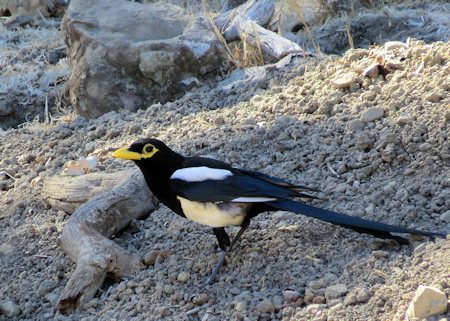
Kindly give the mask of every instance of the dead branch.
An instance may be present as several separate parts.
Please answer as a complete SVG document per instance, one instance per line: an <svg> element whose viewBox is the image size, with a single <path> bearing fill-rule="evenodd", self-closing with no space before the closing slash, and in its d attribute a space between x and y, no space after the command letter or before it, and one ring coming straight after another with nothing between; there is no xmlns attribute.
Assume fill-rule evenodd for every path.
<svg viewBox="0 0 450 321"><path fill-rule="evenodd" d="M133 171L124 170L119 172L109 173L101 172L88 174L80 176L54 176L45 179L41 197L56 210L62 210L69 214L71 214L79 207L96 196L100 195L123 183L129 178Z"/></svg>
<svg viewBox="0 0 450 321"><path fill-rule="evenodd" d="M138 256L129 253L108 238L123 229L132 220L147 215L156 208L156 202L149 190L140 172L136 171L118 186L80 206L69 219L64 227L60 240L60 245L70 258L76 262L77 266L61 294L57 304L58 311L62 313L70 313L94 297L108 273L118 278L128 274L134 274L141 269L142 265Z"/></svg>
<svg viewBox="0 0 450 321"><path fill-rule="evenodd" d="M263 25L267 24L274 13L274 5L273 0L264 0L258 1L249 1L234 9L224 13L214 19L214 21L224 37L228 42L236 40L246 34L246 40L256 47L260 47L265 54L276 59L280 59L289 54L294 53L304 53L300 46L293 42L277 34L262 27Z"/></svg>
<svg viewBox="0 0 450 321"><path fill-rule="evenodd" d="M262 1L252 0L253 1L248 1L241 5L216 17L214 21L226 40L229 41L239 40L241 33L237 28L235 19L240 16L244 20L253 21L259 25L264 26L269 22L275 11L274 0L260 0Z"/></svg>

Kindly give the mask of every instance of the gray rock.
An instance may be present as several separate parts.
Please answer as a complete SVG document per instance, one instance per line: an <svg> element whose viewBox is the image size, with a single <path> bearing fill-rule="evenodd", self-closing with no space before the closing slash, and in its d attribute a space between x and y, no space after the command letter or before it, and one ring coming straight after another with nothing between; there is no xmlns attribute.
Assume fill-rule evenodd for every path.
<svg viewBox="0 0 450 321"><path fill-rule="evenodd" d="M50 302L53 307L56 307L59 297L60 296L56 293L52 292L53 293L49 293L45 295L45 298Z"/></svg>
<svg viewBox="0 0 450 321"><path fill-rule="evenodd" d="M247 303L244 301L239 301L235 303L235 310L238 311L245 311L247 308Z"/></svg>
<svg viewBox="0 0 450 321"><path fill-rule="evenodd" d="M434 287L426 286L421 285L417 290L414 297L409 306L407 310L407 316L411 319L419 318L420 319L426 318L430 316L445 313L447 310L447 298L444 292Z"/></svg>
<svg viewBox="0 0 450 321"><path fill-rule="evenodd" d="M330 300L339 298L346 294L348 291L347 286L344 284L338 284L327 287L325 290L325 296L328 302Z"/></svg>
<svg viewBox="0 0 450 321"><path fill-rule="evenodd" d="M268 299L266 298L264 299L256 305L256 310L262 313L270 313L274 311L275 309L275 305Z"/></svg>
<svg viewBox="0 0 450 321"><path fill-rule="evenodd" d="M352 291L348 293L344 299L343 303L345 306L357 304L358 302L355 291Z"/></svg>
<svg viewBox="0 0 450 321"><path fill-rule="evenodd" d="M385 49L391 51L397 49L402 49L406 48L406 44L400 41L389 41L385 43L384 46Z"/></svg>
<svg viewBox="0 0 450 321"><path fill-rule="evenodd" d="M409 124L413 122L414 120L414 118L410 116L406 115L402 115L397 118L397 124L401 126Z"/></svg>
<svg viewBox="0 0 450 321"><path fill-rule="evenodd" d="M283 290L283 296L286 302L290 303L295 302L301 297L301 295L298 291L290 289L287 289Z"/></svg>
<svg viewBox="0 0 450 321"><path fill-rule="evenodd" d="M418 147L418 148L421 152L425 152L431 149L432 147L433 146L429 143L426 142L421 144Z"/></svg>
<svg viewBox="0 0 450 321"><path fill-rule="evenodd" d="M0 245L0 257L3 256L10 256L16 253L16 248L13 244L5 242L1 244Z"/></svg>
<svg viewBox="0 0 450 321"><path fill-rule="evenodd" d="M359 120L351 120L353 121L349 121L347 125L347 128L352 131L356 131L360 130L364 128L365 124L363 121Z"/></svg>
<svg viewBox="0 0 450 321"><path fill-rule="evenodd" d="M179 282L183 282L183 283L187 281L190 277L190 274L186 272L182 272L178 274L177 279Z"/></svg>
<svg viewBox="0 0 450 321"><path fill-rule="evenodd" d="M356 297L358 302L360 303L364 303L370 300L371 295L368 289L364 287L362 288L358 288L357 291Z"/></svg>
<svg viewBox="0 0 450 321"><path fill-rule="evenodd" d="M229 77L218 83L218 88L227 93L232 90L236 89L245 85L248 86L253 86L257 87L262 88L266 87L267 77L267 67L252 67L248 68L242 69L237 69L232 72Z"/></svg>
<svg viewBox="0 0 450 321"><path fill-rule="evenodd" d="M348 88L354 84L358 83L358 75L354 72L345 72L337 75L332 82L335 88L341 89L344 88Z"/></svg>
<svg viewBox="0 0 450 321"><path fill-rule="evenodd" d="M450 223L450 210L448 211L447 211L440 215L440 219L445 222L448 223Z"/></svg>
<svg viewBox="0 0 450 321"><path fill-rule="evenodd" d="M381 258L388 258L389 256L389 252L380 250L374 250L376 251L372 251L372 255L376 258L380 259Z"/></svg>
<svg viewBox="0 0 450 321"><path fill-rule="evenodd" d="M316 315L318 311L324 310L326 307L326 305L324 304L309 304L306 308L306 313L312 315Z"/></svg>
<svg viewBox="0 0 450 321"><path fill-rule="evenodd" d="M9 301L3 302L0 303L0 314L3 314L7 316L8 317L15 317L19 316L21 312L20 309L19 305L14 302L10 300Z"/></svg>
<svg viewBox="0 0 450 321"><path fill-rule="evenodd" d="M362 132L357 136L356 147L358 149L362 151L372 147L374 143L374 142L366 133Z"/></svg>
<svg viewBox="0 0 450 321"><path fill-rule="evenodd" d="M84 117L96 117L109 111L123 109L133 110L150 105L155 102L164 102L181 96L184 92L183 80L192 77L202 80L205 74L216 71L225 59L224 53L219 41L207 22L201 18L194 18L180 7L167 4L140 3L120 0L75 0L70 2L63 24L68 50L72 65L72 72L68 84L71 101L77 112Z"/></svg>
<svg viewBox="0 0 450 321"><path fill-rule="evenodd" d="M384 109L380 107L374 107L368 109L361 114L360 120L364 122L369 122L377 120L382 118L384 114Z"/></svg>
<svg viewBox="0 0 450 321"><path fill-rule="evenodd" d="M323 288L327 286L336 279L336 275L335 275L332 273L327 273L325 276L317 280L310 281L307 286L314 290L317 290Z"/></svg>
<svg viewBox="0 0 450 321"><path fill-rule="evenodd" d="M209 298L207 294L206 293L202 293L198 295L197 295L192 298L192 302L197 305L202 305L208 302Z"/></svg>
<svg viewBox="0 0 450 321"><path fill-rule="evenodd" d="M436 103L440 101L443 97L438 93L436 92L432 92L426 96L426 100L432 103Z"/></svg>
<svg viewBox="0 0 450 321"><path fill-rule="evenodd" d="M368 301L370 298L370 293L367 289L363 287L364 288L355 288L350 291L346 296L343 303L345 305L352 305L360 303L364 303Z"/></svg>

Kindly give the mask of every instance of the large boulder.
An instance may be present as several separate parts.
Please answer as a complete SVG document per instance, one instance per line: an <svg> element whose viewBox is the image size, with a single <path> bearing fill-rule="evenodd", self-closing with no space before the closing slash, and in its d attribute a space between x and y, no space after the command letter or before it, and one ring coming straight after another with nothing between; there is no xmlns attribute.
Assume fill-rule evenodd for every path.
<svg viewBox="0 0 450 321"><path fill-rule="evenodd" d="M133 110L146 107L156 102L165 102L181 96L185 89L183 80L194 77L200 80L208 74L218 71L226 59L223 49L212 28L207 20L191 16L180 7L167 4L144 4L121 0L71 0L63 23L69 55L72 66L72 73L69 80L70 99L77 112L84 117L96 117L109 111L123 109Z"/></svg>

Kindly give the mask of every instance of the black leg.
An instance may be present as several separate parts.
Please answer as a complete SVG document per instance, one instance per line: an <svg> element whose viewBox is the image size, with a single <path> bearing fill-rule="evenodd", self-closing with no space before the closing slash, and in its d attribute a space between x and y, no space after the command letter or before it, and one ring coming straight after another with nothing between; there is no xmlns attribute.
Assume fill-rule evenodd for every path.
<svg viewBox="0 0 450 321"><path fill-rule="evenodd" d="M227 233L223 227L219 227L221 228L213 228L213 232L217 239L219 246L220 247L222 251L226 251L227 249L230 245L230 239Z"/></svg>
<svg viewBox="0 0 450 321"><path fill-rule="evenodd" d="M218 272L224 261L227 251L227 247L229 252L246 229L247 229L249 225L249 221L245 220L241 226L241 228L230 243L229 237L224 228L213 228L214 233L218 239L219 245L222 250L220 254L217 262L213 270L211 276L207 280L206 284L209 285L213 284ZM221 244L224 244L227 243L227 245L224 249Z"/></svg>

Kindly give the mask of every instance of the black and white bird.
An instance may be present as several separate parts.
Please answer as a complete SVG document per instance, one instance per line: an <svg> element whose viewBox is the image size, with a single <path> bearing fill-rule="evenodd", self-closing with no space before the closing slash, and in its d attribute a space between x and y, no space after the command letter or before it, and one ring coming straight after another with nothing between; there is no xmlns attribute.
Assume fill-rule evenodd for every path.
<svg viewBox="0 0 450 321"><path fill-rule="evenodd" d="M300 201L295 201L291 198L316 198L304 192L314 192L318 190L299 185L255 171L234 168L230 164L209 158L199 157L185 157L173 151L158 139L139 139L128 147L116 150L112 156L134 161L142 172L149 188L159 200L177 214L188 219L211 227L221 249L218 261L206 284L212 284L225 258L226 252L230 250L248 227L251 219L262 212L283 210L301 214L383 239L392 239L401 244L408 244L408 239L391 233L422 235L432 237L446 237L445 233L424 231L386 224L334 212L309 205ZM239 231L231 241L224 227L241 226Z"/></svg>

